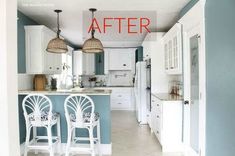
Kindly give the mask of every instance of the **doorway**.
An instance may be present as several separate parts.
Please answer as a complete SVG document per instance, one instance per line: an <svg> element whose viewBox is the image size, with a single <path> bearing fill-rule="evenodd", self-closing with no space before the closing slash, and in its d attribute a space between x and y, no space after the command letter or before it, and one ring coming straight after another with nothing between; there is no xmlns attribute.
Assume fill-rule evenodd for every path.
<svg viewBox="0 0 235 156"><path fill-rule="evenodd" d="M187 153L191 156L199 156L201 152L200 145L200 134L202 129L200 129L200 125L201 125L203 120L205 120L200 117L200 108L202 104L201 97L202 95L200 86L202 85L200 79L202 78L200 65L202 49L201 40L201 28L199 25L195 27L184 33L185 38L184 43L185 41L184 60L184 115L184 142L187 148Z"/></svg>

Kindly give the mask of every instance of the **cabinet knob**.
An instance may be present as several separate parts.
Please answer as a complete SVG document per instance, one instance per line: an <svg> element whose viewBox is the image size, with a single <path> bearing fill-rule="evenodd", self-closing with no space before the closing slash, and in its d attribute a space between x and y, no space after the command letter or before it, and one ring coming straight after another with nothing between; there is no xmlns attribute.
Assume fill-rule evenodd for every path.
<svg viewBox="0 0 235 156"><path fill-rule="evenodd" d="M118 95L118 97L122 97L122 95Z"/></svg>
<svg viewBox="0 0 235 156"><path fill-rule="evenodd" d="M156 105L159 106L159 104Z"/></svg>
<svg viewBox="0 0 235 156"><path fill-rule="evenodd" d="M123 64L123 66L126 66L126 64Z"/></svg>
<svg viewBox="0 0 235 156"><path fill-rule="evenodd" d="M61 68L57 67L57 71L58 70Z"/></svg>
<svg viewBox="0 0 235 156"><path fill-rule="evenodd" d="M172 69L173 69L173 67L169 68Z"/></svg>
<svg viewBox="0 0 235 156"><path fill-rule="evenodd" d="M157 131L157 134L159 134L159 131Z"/></svg>
<svg viewBox="0 0 235 156"><path fill-rule="evenodd" d="M158 114L157 117L158 118L159 118Z"/></svg>
<svg viewBox="0 0 235 156"><path fill-rule="evenodd" d="M49 67L49 69L52 69L52 67Z"/></svg>
<svg viewBox="0 0 235 156"><path fill-rule="evenodd" d="M184 102L185 105L189 105L189 101L187 100L185 101Z"/></svg>
<svg viewBox="0 0 235 156"><path fill-rule="evenodd" d="M118 103L120 105L123 103Z"/></svg>

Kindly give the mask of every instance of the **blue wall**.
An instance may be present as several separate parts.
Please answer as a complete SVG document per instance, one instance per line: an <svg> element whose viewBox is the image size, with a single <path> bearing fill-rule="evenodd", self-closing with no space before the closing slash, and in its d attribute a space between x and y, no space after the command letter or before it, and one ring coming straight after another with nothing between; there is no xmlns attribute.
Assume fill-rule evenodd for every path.
<svg viewBox="0 0 235 156"><path fill-rule="evenodd" d="M29 18L19 11L18 12L18 19L17 24L18 24L17 28L18 36L18 73L25 73L26 71L25 54L25 33L24 26L27 25L38 25L38 23L33 20Z"/></svg>
<svg viewBox="0 0 235 156"><path fill-rule="evenodd" d="M110 101L110 96L108 95L91 95L90 97L92 98L95 104L95 111L99 113L100 114L101 126L101 143L104 144L110 144L111 142L111 120ZM53 95L49 96L48 96L51 100L53 104L53 108L54 112L56 112L60 113L61 117L61 129L62 143L66 143L67 141L67 126L65 116L64 108L64 104L65 98L68 96L58 95ZM25 121L22 108L22 104L23 98L26 96L20 95L19 98L19 115L20 135L20 143L26 142L25 141L26 132L25 127ZM88 131L80 131L81 136L82 135L88 135ZM40 129L39 134L47 132L41 129Z"/></svg>
<svg viewBox="0 0 235 156"><path fill-rule="evenodd" d="M196 3L200 0L192 0L180 11L179 16L179 18L183 17Z"/></svg>
<svg viewBox="0 0 235 156"><path fill-rule="evenodd" d="M235 0L207 0L206 4L205 13L206 45L206 95L207 93L206 110L206 156L234 156L235 154L235 85L235 25L235 8Z"/></svg>

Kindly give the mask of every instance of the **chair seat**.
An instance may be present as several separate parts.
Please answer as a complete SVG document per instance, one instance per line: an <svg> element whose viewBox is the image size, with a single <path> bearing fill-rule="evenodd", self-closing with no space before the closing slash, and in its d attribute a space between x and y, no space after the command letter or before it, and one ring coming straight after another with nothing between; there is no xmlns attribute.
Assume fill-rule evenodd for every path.
<svg viewBox="0 0 235 156"><path fill-rule="evenodd" d="M47 112L42 112L41 115L41 120L39 121L35 119L35 114L33 114L33 113L29 115L29 121L32 123L36 122L40 122L46 124L47 124L49 116L49 113ZM51 121L52 119L52 124L56 123L59 115L59 113L53 113L52 116Z"/></svg>
<svg viewBox="0 0 235 156"><path fill-rule="evenodd" d="M89 123L91 119L91 113L90 112L88 113L84 113L83 115L83 119L84 123ZM70 114L70 121L72 122L76 122L76 115L74 114ZM99 113L97 112L93 113L96 114L94 116L94 120L92 121L98 121L99 119Z"/></svg>

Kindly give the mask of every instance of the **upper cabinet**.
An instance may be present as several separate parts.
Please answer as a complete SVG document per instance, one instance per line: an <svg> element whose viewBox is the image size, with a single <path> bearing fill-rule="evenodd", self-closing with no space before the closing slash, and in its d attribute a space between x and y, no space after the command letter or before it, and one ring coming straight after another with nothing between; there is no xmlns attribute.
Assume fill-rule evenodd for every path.
<svg viewBox="0 0 235 156"><path fill-rule="evenodd" d="M125 70L134 72L135 70L135 49L133 48L127 48L113 49L109 48L111 49L105 49L105 73L107 74L109 71L118 70L124 71Z"/></svg>
<svg viewBox="0 0 235 156"><path fill-rule="evenodd" d="M35 26L25 26L25 30L26 50L26 73L29 74L60 74L62 70L62 55L60 54L50 53L46 51L47 45L50 40L56 37L56 33L52 31L46 27L41 25L37 25Z"/></svg>
<svg viewBox="0 0 235 156"><path fill-rule="evenodd" d="M95 75L95 55L93 54L84 53L80 50L76 51L74 51L73 54L73 74L76 75Z"/></svg>
<svg viewBox="0 0 235 156"><path fill-rule="evenodd" d="M164 44L165 62L165 69L168 74L182 74L182 40L181 29L181 25L177 23L167 32L163 39L164 40Z"/></svg>

